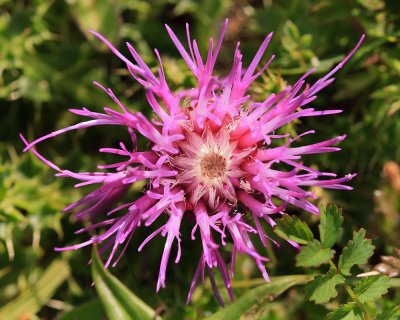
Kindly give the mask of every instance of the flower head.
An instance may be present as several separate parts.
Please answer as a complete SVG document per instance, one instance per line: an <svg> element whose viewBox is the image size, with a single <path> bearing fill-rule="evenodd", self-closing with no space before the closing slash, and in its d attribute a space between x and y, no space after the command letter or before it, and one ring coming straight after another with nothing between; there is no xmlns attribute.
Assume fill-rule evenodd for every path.
<svg viewBox="0 0 400 320"><path fill-rule="evenodd" d="M72 250L96 243L101 245L101 252L110 252L105 266L116 265L125 251L136 228L149 228L164 215L165 224L151 233L140 246L139 250L158 234L166 239L160 267L157 290L165 286L167 266L173 244L178 246L175 263L181 258L181 241L180 228L184 215L194 216L191 238L201 240L202 250L188 297L189 301L200 275L208 273L217 299L223 303L214 280L213 269L219 269L229 295L233 299L230 280L233 275L236 254L246 254L254 260L265 280L270 281L264 263L269 260L258 253L249 234L258 234L263 245L272 240L264 234L261 220L274 227L274 218L284 213L287 205L291 204L317 215L319 209L308 200L316 196L306 189L311 186L349 190L345 183L354 178L354 173L338 179L335 174L323 172L307 167L301 160L303 155L339 151L334 145L343 140L343 136L305 146L296 146L298 138L315 132L309 131L292 138L274 133L277 129L301 117L338 114L340 110L318 111L308 105L316 98L316 94L334 80L333 76L356 51L362 39L344 60L326 75L310 86L304 80L313 70L304 75L293 85L276 94L272 94L264 101L255 101L246 93L249 86L268 67L274 56L256 72L273 33L267 35L247 69L242 66L242 56L238 44L234 52L233 64L228 76L218 77L213 72L227 25L226 19L216 43L211 38L205 62L201 57L196 40L192 40L187 26L188 51L168 26L167 31L176 47L197 80L197 87L173 93L168 85L159 53L155 50L159 63L157 75L153 73L130 44L126 43L132 56L132 61L123 55L100 34L90 31L106 44L126 65L131 74L145 89L147 100L154 113L154 119L148 120L141 112L132 112L117 99L112 90L94 83L116 103L120 111L104 107L104 113L93 112L87 109L69 111L90 119L52 133L30 143L21 136L26 145L25 151L30 150L43 161L57 171L59 176L72 178L79 181L77 187L92 184L101 185L80 200L68 206L65 211L74 210L77 218L100 216L100 221L76 232L80 233L99 228L107 230L83 243L56 250ZM119 162L100 166L98 172L73 172L61 169L32 148L37 143L65 132L99 125L114 125L126 127L132 148L121 142L119 148L101 148L100 152L113 154L123 159ZM133 183L144 180L148 181L145 193L133 202L119 204ZM233 246L231 269L229 271L221 252L229 238ZM151 147L144 151L137 150L137 134L147 138ZM285 141L278 146L271 146L275 139ZM277 164L285 164L286 170Z"/></svg>

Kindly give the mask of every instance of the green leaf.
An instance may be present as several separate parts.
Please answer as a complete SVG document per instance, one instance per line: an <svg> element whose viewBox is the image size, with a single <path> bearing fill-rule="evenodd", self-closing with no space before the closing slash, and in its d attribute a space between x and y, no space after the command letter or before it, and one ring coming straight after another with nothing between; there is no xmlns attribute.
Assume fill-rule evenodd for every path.
<svg viewBox="0 0 400 320"><path fill-rule="evenodd" d="M56 260L47 268L37 282L28 285L28 287L16 298L4 306L0 310L0 319L6 319L10 320L17 319L26 319L30 318L38 312L49 300L60 286L70 275L70 269L68 263L63 260Z"/></svg>
<svg viewBox="0 0 400 320"><path fill-rule="evenodd" d="M356 1L367 9L372 11L381 10L385 8L385 2L381 0L358 0Z"/></svg>
<svg viewBox="0 0 400 320"><path fill-rule="evenodd" d="M97 249L95 247L92 254L92 273L96 290L107 314L110 320L147 319L160 319L153 310L133 293L115 277L108 272L104 267L98 255Z"/></svg>
<svg viewBox="0 0 400 320"><path fill-rule="evenodd" d="M71 0L67 1L73 16L76 20L78 25L85 36L89 36L88 30L91 29L103 34L107 34L107 38L111 43L115 43L118 39L118 34L120 29L119 6L114 1L104 0L88 1ZM95 37L89 37L89 40L93 40Z"/></svg>
<svg viewBox="0 0 400 320"><path fill-rule="evenodd" d="M328 273L318 276L312 281L307 285L305 292L311 301L315 301L315 303L320 303L320 304L328 302L332 298L336 297L338 293L336 289L336 285L345 283L345 279L343 275L336 273L338 271L332 268Z"/></svg>
<svg viewBox="0 0 400 320"><path fill-rule="evenodd" d="M365 264L372 255L375 247L371 243L373 242L369 239L365 239L365 235L366 233L365 229L361 229L357 232L353 232L353 239L349 241L347 245L343 250L341 255L339 259L339 268L342 273L347 276L351 275L350 271L353 266L357 264Z"/></svg>
<svg viewBox="0 0 400 320"><path fill-rule="evenodd" d="M313 266L316 267L322 264L326 263L333 258L335 251L331 249L327 248L322 248L321 243L317 240L313 240L312 242L302 248L300 253L296 256L297 266L304 267L309 267Z"/></svg>
<svg viewBox="0 0 400 320"><path fill-rule="evenodd" d="M277 234L284 239L294 241L300 244L306 244L313 239L313 235L307 224L303 222L298 218L294 216L285 215L281 218L277 220L277 226L274 231Z"/></svg>
<svg viewBox="0 0 400 320"><path fill-rule="evenodd" d="M400 318L400 306L394 306L389 309L384 311L383 313L378 315L375 320L399 320Z"/></svg>
<svg viewBox="0 0 400 320"><path fill-rule="evenodd" d="M312 276L306 275L290 275L292 276L271 277L271 282L252 289L243 295L233 303L207 318L205 320L227 319L232 320L238 319L250 309L256 305L260 304L273 297L277 297L288 289L296 285L304 284L308 282L312 279Z"/></svg>
<svg viewBox="0 0 400 320"><path fill-rule="evenodd" d="M358 296L358 299L362 302L367 302L372 301L378 298L387 293L388 288L390 287L389 282L389 278L385 276L378 275L376 276L371 276L362 278L361 280L354 289L354 293Z"/></svg>
<svg viewBox="0 0 400 320"><path fill-rule="evenodd" d="M69 320L90 319L105 319L105 312L99 299L93 299L93 300L86 302L61 315L57 320Z"/></svg>
<svg viewBox="0 0 400 320"><path fill-rule="evenodd" d="M324 248L332 248L336 241L340 233L341 227L343 220L341 209L340 209L333 205L329 205L326 207L320 207L320 221L319 230L321 242Z"/></svg>
<svg viewBox="0 0 400 320"><path fill-rule="evenodd" d="M331 312L327 315L327 320L361 320L363 316L362 312L356 303L349 303L344 305L343 305Z"/></svg>

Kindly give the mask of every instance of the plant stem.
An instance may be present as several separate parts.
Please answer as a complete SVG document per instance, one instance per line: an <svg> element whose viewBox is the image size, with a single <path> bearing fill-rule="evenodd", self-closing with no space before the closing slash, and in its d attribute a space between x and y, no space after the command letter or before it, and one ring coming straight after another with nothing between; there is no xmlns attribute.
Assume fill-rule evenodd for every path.
<svg viewBox="0 0 400 320"><path fill-rule="evenodd" d="M357 296L352 289L347 283L344 283L344 287L347 292L353 301L354 302L359 306L363 313L364 317L365 320L372 320L374 319L370 316L368 311L364 304L360 301L359 300ZM336 271L340 271L331 259L328 262L330 266L336 270Z"/></svg>
<svg viewBox="0 0 400 320"><path fill-rule="evenodd" d="M357 303L358 307L359 306L363 313L364 317L365 320L373 320L373 319L369 314L369 313L364 304L360 302L357 296L352 289L346 282L344 285L344 287L345 289L353 301Z"/></svg>
<svg viewBox="0 0 400 320"><path fill-rule="evenodd" d="M331 259L328 261L328 262L331 267L336 270L338 270L338 269Z"/></svg>

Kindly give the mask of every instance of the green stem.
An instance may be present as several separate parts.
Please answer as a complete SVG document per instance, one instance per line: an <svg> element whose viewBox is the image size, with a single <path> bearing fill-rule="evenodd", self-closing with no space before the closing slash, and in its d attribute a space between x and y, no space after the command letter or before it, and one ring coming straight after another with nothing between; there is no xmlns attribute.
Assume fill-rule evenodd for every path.
<svg viewBox="0 0 400 320"><path fill-rule="evenodd" d="M363 313L364 317L365 320L372 320L374 319L370 316L368 311L364 304L359 300L357 296L352 289L347 283L344 283L344 287L347 292L353 301L354 302L359 306ZM328 262L331 267L337 271L340 271L331 259Z"/></svg>
<svg viewBox="0 0 400 320"><path fill-rule="evenodd" d="M364 304L360 302L357 296L349 285L345 283L344 286L345 289L353 301L356 302L362 311L364 315L364 319L367 320L373 320L373 319L369 314L369 313Z"/></svg>
<svg viewBox="0 0 400 320"><path fill-rule="evenodd" d="M338 270L338 269L331 259L328 261L328 262L331 267L332 268L336 270Z"/></svg>

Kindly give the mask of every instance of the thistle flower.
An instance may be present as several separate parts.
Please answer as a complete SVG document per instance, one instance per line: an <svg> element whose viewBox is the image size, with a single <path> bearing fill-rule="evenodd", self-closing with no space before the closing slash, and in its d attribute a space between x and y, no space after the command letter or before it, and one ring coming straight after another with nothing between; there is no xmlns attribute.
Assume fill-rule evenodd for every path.
<svg viewBox="0 0 400 320"><path fill-rule="evenodd" d="M160 266L157 288L165 287L167 266L173 244L178 248L175 262L179 262L181 255L180 225L189 221L183 217L190 215L195 218L190 239L202 241L202 250L187 299L189 303L199 277L207 272L217 299L223 304L214 279L213 271L218 268L230 297L234 299L229 279L233 276L236 254L246 254L254 260L265 280L269 279L264 263L269 260L257 252L250 234L257 234L264 247L269 239L263 231L262 220L274 227L274 218L284 213L287 205L291 204L313 214L318 214L318 208L308 200L317 197L306 188L316 186L324 188L350 190L345 184L356 175L350 174L337 179L334 173L321 172L304 165L301 160L303 155L331 152L341 150L332 146L344 139L346 135L304 146L295 146L297 139L314 131L305 132L296 137L274 134L277 129L299 118L338 114L341 110L319 111L307 106L315 99L318 92L334 81L333 75L343 66L359 47L363 38L344 60L326 75L311 85L305 84L305 80L314 70L309 71L292 86L288 86L277 94L272 94L264 101L255 101L245 92L268 66L274 57L256 71L273 34L267 35L247 69L242 64L242 56L238 43L234 52L232 68L226 77L215 76L213 72L227 26L226 19L215 45L211 37L205 63L200 54L196 40L192 40L186 24L188 50L167 25L167 32L197 81L197 87L175 93L170 90L158 51L154 50L160 65L156 76L131 45L126 43L134 61L124 56L100 34L90 31L108 46L114 54L124 62L132 77L144 87L148 103L156 115L150 122L141 112L132 112L118 100L113 91L95 82L117 105L120 111L105 107L103 114L84 109L70 112L90 119L54 132L29 143L21 134L26 147L24 151L30 150L45 163L57 171L57 176L73 178L79 181L76 187L94 184L100 185L97 189L66 208L65 211L75 211L78 220L96 215L103 217L100 221L76 232L81 233L100 228L107 230L85 242L56 250L73 250L94 244L100 244L102 253L110 251L105 267L116 265L126 250L136 228L149 228L157 220L167 221L164 225L151 233L139 247L139 251L158 234L166 238ZM73 172L61 169L32 148L40 142L66 132L101 125L116 125L126 127L133 147L129 148L123 141L118 148L103 148L99 151L122 157L122 161L98 167L98 172ZM131 202L120 205L120 201L134 182L147 181L145 194ZM230 271L221 253L229 238L233 247ZM151 147L145 151L137 150L137 133L147 138ZM272 146L272 140L285 139L279 146ZM282 171L282 164L291 169Z"/></svg>

